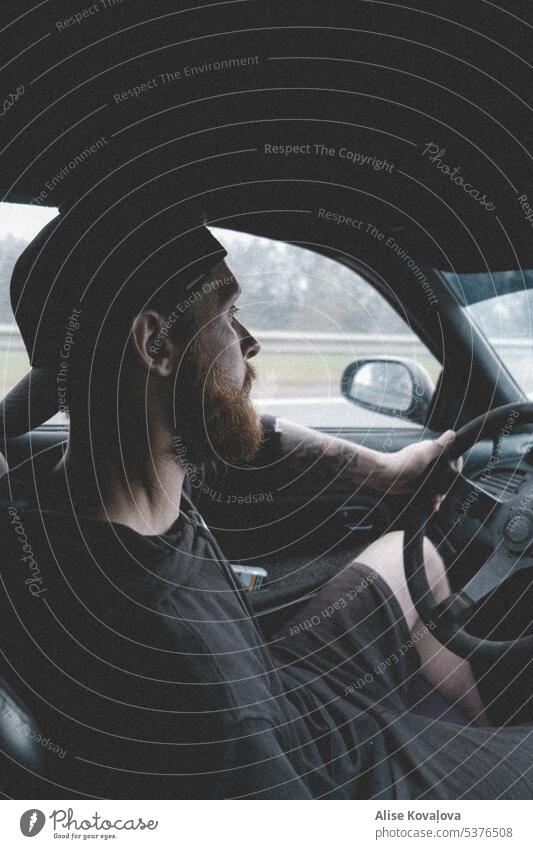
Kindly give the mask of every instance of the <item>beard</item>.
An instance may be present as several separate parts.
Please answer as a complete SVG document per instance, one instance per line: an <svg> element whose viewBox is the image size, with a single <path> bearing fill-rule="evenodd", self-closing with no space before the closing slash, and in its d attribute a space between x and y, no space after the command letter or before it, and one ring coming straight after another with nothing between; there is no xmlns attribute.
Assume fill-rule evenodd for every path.
<svg viewBox="0 0 533 849"><path fill-rule="evenodd" d="M174 421L174 450L181 462L197 465L214 460L221 460L228 464L239 465L249 461L259 449L262 439L262 430L259 418L250 399L250 394L253 382L256 378L256 371L249 362L244 363L246 369L242 387L238 388L232 384L225 373L204 353L193 344L182 360L175 386L173 417Z"/></svg>

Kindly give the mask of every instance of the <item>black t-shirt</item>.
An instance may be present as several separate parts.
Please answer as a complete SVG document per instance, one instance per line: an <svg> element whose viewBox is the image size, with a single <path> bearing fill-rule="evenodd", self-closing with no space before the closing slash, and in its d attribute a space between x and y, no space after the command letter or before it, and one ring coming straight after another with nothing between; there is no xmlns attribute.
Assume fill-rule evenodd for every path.
<svg viewBox="0 0 533 849"><path fill-rule="evenodd" d="M219 547L185 493L178 519L165 536L143 536L124 526L85 517L71 507L57 479L30 469L24 478L13 474L0 482L0 671L40 727L34 748L47 756L35 776L23 765L24 787L19 790L11 777L4 791L18 798L178 798L385 799L532 798L533 729L529 726L497 728L455 724L447 701L427 712L426 700L408 693L417 676L420 663L398 603L378 573L354 562L315 595L300 615L305 622L291 621L266 645ZM4 710L2 732L22 731ZM9 753L0 753L0 773L14 766Z"/></svg>
<svg viewBox="0 0 533 849"><path fill-rule="evenodd" d="M394 795L384 747L371 716L350 706L351 726L339 731L337 717L291 668L277 669L270 648L264 641L237 586L231 569L191 503L184 497L179 518L167 534L159 537L143 536L125 526L76 515L66 499L53 504L50 479L44 474L38 483L12 474L0 483L1 645L8 674L45 735L67 753L52 760L52 783L43 784L43 797L84 796L135 798L353 798L378 794L385 787L384 797Z"/></svg>

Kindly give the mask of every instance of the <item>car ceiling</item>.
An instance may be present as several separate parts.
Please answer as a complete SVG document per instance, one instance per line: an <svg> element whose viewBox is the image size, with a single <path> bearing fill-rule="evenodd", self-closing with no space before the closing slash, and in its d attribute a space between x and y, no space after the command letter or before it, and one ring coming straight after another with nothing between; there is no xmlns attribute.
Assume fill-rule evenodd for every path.
<svg viewBox="0 0 533 849"><path fill-rule="evenodd" d="M372 0L338 0L334 3L241 0L211 4L191 2L183 9L174 2L101 2L100 10L65 28L57 23L91 5L53 0L38 3L19 0L2 4L2 96L22 92L1 117L0 194L6 200L56 206L88 202L118 180L124 193L147 181L173 195L179 207L214 224L302 244L376 268L393 255L382 246L389 236L417 263L459 271L533 267L533 231L518 198L528 192L533 172L531 150L531 3L515 0L512 13L487 0L437 2ZM464 192L423 152L429 143L438 146L441 162L453 167L495 207L491 211ZM387 162L393 167L381 170L349 160L341 149ZM244 67L216 70L207 67L230 57L259 57ZM309 151L287 155L265 152L265 145L309 145ZM71 170L68 163L100 139L99 149ZM134 97L115 97L155 78L157 84ZM361 228L325 216L327 211L363 222ZM187 76L184 68L204 68ZM56 176L56 188L46 188Z"/></svg>

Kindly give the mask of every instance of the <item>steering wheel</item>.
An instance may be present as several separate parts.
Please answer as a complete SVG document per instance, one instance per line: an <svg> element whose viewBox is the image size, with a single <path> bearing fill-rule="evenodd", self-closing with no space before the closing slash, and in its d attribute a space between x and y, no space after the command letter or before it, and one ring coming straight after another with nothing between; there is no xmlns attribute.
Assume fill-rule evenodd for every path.
<svg viewBox="0 0 533 849"><path fill-rule="evenodd" d="M513 640L492 640L479 637L468 630L468 624L476 606L481 603L508 578L521 570L533 568L533 467L529 466L524 483L516 492L493 494L481 482L471 480L452 465L454 461L481 439L492 438L495 446L491 459L486 465L483 476L487 481L498 469L498 449L516 426L533 423L533 402L499 407L473 420L458 431L450 450L427 471L415 497L415 504L404 527L404 567L409 591L420 618L440 641L461 657L469 658L474 652L488 661L495 661L503 656L531 658L533 654L533 634ZM490 539L492 554L462 589L438 604L428 583L424 566L423 541L427 524L432 514L431 504L432 496L445 493L448 498L451 494L462 503L462 510L484 526L484 537Z"/></svg>

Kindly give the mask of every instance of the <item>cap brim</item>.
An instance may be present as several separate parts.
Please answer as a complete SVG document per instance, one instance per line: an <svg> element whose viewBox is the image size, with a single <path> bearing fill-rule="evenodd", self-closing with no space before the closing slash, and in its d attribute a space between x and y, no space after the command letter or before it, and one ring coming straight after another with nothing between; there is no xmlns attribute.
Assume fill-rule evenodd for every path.
<svg viewBox="0 0 533 849"><path fill-rule="evenodd" d="M0 402L0 434L4 439L27 433L45 422L58 412L58 398L57 394L54 369L50 367L32 368Z"/></svg>

